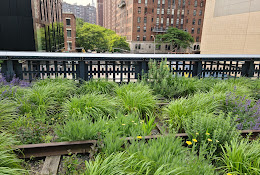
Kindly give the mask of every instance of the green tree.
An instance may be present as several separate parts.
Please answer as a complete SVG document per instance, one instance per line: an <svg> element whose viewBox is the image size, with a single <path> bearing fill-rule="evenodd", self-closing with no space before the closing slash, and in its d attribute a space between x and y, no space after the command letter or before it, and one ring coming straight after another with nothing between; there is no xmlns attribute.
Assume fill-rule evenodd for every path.
<svg viewBox="0 0 260 175"><path fill-rule="evenodd" d="M193 38L189 33L179 29L170 27L165 34L159 35L157 35L156 40L156 42L161 43L171 43L171 44L173 47L173 51L176 51L181 48L187 49L185 48L189 47L193 42L194 44L194 40Z"/></svg>
<svg viewBox="0 0 260 175"><path fill-rule="evenodd" d="M85 23L82 19L78 18L77 17L76 25L77 47L82 47L87 50L89 49L92 50L96 50L99 52L108 51L112 51L114 47L115 48L125 49L126 50L130 50L129 48L129 44L127 43L125 38L117 35L114 31L107 29L98 25L87 23Z"/></svg>

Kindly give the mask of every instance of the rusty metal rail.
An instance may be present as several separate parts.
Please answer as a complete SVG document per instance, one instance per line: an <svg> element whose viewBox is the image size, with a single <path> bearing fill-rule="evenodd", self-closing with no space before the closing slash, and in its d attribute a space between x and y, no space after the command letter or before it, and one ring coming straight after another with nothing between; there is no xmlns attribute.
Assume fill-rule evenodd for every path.
<svg viewBox="0 0 260 175"><path fill-rule="evenodd" d="M79 141L65 142L45 143L38 144L20 145L14 147L19 158L44 157L49 156L66 155L69 153L87 153L91 150L91 146L92 146L97 143L97 140L88 140L86 141ZM240 134L244 137L251 133L250 138L255 140L260 133L260 130L242 130ZM152 136L146 136L142 139L148 140L152 139L156 139L160 137L167 136L165 135L154 135ZM179 133L174 136L179 137L181 137L185 139L189 138L187 133ZM135 139L137 139L132 137L128 137L124 139L128 141Z"/></svg>

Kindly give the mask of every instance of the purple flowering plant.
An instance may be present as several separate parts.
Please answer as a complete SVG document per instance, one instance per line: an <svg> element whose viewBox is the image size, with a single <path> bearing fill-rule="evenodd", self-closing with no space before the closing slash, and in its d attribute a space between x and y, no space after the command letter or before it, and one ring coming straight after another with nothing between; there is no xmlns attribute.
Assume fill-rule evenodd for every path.
<svg viewBox="0 0 260 175"><path fill-rule="evenodd" d="M237 129L242 130L250 129L255 130L260 130L260 99L256 100L251 99L245 95L246 96L242 96L236 95L235 91L233 92L231 92L226 95L226 106L229 112L232 112L237 123Z"/></svg>

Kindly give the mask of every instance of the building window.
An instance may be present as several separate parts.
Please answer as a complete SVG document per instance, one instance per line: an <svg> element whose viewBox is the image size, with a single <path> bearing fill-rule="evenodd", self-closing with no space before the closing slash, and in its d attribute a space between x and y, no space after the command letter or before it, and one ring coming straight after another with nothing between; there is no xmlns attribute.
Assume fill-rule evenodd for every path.
<svg viewBox="0 0 260 175"><path fill-rule="evenodd" d="M193 15L194 16L196 16L196 10L194 10Z"/></svg>
<svg viewBox="0 0 260 175"><path fill-rule="evenodd" d="M196 42L199 42L199 36L196 37Z"/></svg>
<svg viewBox="0 0 260 175"><path fill-rule="evenodd" d="M177 10L177 15L180 15L180 9Z"/></svg>
<svg viewBox="0 0 260 175"><path fill-rule="evenodd" d="M145 5L147 5L148 0L145 0Z"/></svg>
<svg viewBox="0 0 260 175"><path fill-rule="evenodd" d="M194 28L192 28L191 31L192 35L194 32Z"/></svg>
<svg viewBox="0 0 260 175"><path fill-rule="evenodd" d="M152 13L154 13L154 9L152 9Z"/></svg>
<svg viewBox="0 0 260 175"><path fill-rule="evenodd" d="M67 37L70 38L71 38L71 29L67 29Z"/></svg>
<svg viewBox="0 0 260 175"><path fill-rule="evenodd" d="M167 14L170 14L171 10L169 7L167 10Z"/></svg>
<svg viewBox="0 0 260 175"><path fill-rule="evenodd" d="M158 5L160 5L160 0L158 0Z"/></svg>
<svg viewBox="0 0 260 175"><path fill-rule="evenodd" d="M161 18L161 24L163 24L163 18Z"/></svg>
<svg viewBox="0 0 260 175"><path fill-rule="evenodd" d="M200 16L202 16L202 10L200 10L199 15Z"/></svg>
<svg viewBox="0 0 260 175"><path fill-rule="evenodd" d="M137 32L140 32L140 26L137 26Z"/></svg>
<svg viewBox="0 0 260 175"><path fill-rule="evenodd" d="M68 51L72 50L72 42L70 40L68 43Z"/></svg>
<svg viewBox="0 0 260 175"><path fill-rule="evenodd" d="M183 19L181 19L181 24L183 24Z"/></svg>
<svg viewBox="0 0 260 175"><path fill-rule="evenodd" d="M193 19L192 24L193 25L195 25L195 19Z"/></svg>
<svg viewBox="0 0 260 175"><path fill-rule="evenodd" d="M144 13L147 14L147 7L145 7L145 9Z"/></svg>
<svg viewBox="0 0 260 175"><path fill-rule="evenodd" d="M147 17L144 17L144 23L147 23Z"/></svg>
<svg viewBox="0 0 260 175"><path fill-rule="evenodd" d="M195 0L194 5L194 7L197 7L198 2L196 1L198 0Z"/></svg>
<svg viewBox="0 0 260 175"><path fill-rule="evenodd" d="M139 44L138 47L139 51L141 48L141 44Z"/></svg>
<svg viewBox="0 0 260 175"><path fill-rule="evenodd" d="M179 19L176 20L176 25L179 25Z"/></svg>
<svg viewBox="0 0 260 175"><path fill-rule="evenodd" d="M138 7L138 12L140 15L141 11L141 7Z"/></svg>
<svg viewBox="0 0 260 175"><path fill-rule="evenodd" d="M188 19L186 19L186 23L188 23Z"/></svg>
<svg viewBox="0 0 260 175"><path fill-rule="evenodd" d="M161 9L157 8L157 14L160 14L160 10Z"/></svg>
<svg viewBox="0 0 260 175"><path fill-rule="evenodd" d="M201 25L201 19L198 20L198 25Z"/></svg>
<svg viewBox="0 0 260 175"><path fill-rule="evenodd" d="M66 19L66 24L67 26L71 26L71 19Z"/></svg>
<svg viewBox="0 0 260 175"><path fill-rule="evenodd" d="M162 4L165 4L165 0L162 0Z"/></svg>
<svg viewBox="0 0 260 175"><path fill-rule="evenodd" d="M137 39L137 41L140 41L140 36L138 34Z"/></svg>
<svg viewBox="0 0 260 175"><path fill-rule="evenodd" d="M141 17L138 17L137 20L138 23L142 22L141 21Z"/></svg>
<svg viewBox="0 0 260 175"><path fill-rule="evenodd" d="M143 29L145 33L146 31L146 26L144 26L144 28Z"/></svg>
<svg viewBox="0 0 260 175"><path fill-rule="evenodd" d="M141 0L138 0L138 3L141 4Z"/></svg>
<svg viewBox="0 0 260 175"><path fill-rule="evenodd" d="M146 41L146 36L143 36L143 41Z"/></svg>
<svg viewBox="0 0 260 175"><path fill-rule="evenodd" d="M169 23L169 18L167 18L166 24L168 27Z"/></svg>
<svg viewBox="0 0 260 175"><path fill-rule="evenodd" d="M152 23L153 22L153 18L151 18Z"/></svg>
<svg viewBox="0 0 260 175"><path fill-rule="evenodd" d="M161 50L161 45L157 44L156 46L156 50Z"/></svg>
<svg viewBox="0 0 260 175"><path fill-rule="evenodd" d="M171 23L173 26L174 20L174 18L171 18Z"/></svg>
<svg viewBox="0 0 260 175"><path fill-rule="evenodd" d="M203 7L203 1L201 1L200 6L201 7Z"/></svg>
<svg viewBox="0 0 260 175"><path fill-rule="evenodd" d="M164 10L163 8L161 14L164 15Z"/></svg>
<svg viewBox="0 0 260 175"><path fill-rule="evenodd" d="M185 12L183 8L182 13L183 16Z"/></svg>
<svg viewBox="0 0 260 175"><path fill-rule="evenodd" d="M197 34L200 34L200 28L197 29Z"/></svg>
<svg viewBox="0 0 260 175"><path fill-rule="evenodd" d="M138 45L138 44L135 44L135 48L137 51Z"/></svg>
<svg viewBox="0 0 260 175"><path fill-rule="evenodd" d="M156 20L156 24L159 25L159 18L157 16Z"/></svg>
<svg viewBox="0 0 260 175"><path fill-rule="evenodd" d="M172 15L174 15L174 9L172 9Z"/></svg>

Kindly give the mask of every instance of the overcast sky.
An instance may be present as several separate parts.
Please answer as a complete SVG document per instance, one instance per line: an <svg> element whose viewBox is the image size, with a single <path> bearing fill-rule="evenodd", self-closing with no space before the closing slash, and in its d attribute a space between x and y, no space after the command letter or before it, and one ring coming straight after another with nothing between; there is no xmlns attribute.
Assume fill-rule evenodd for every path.
<svg viewBox="0 0 260 175"><path fill-rule="evenodd" d="M92 1L93 0L62 0L65 2L72 4L77 3L79 5L86 5L90 3L91 5ZM96 0L94 0L95 6L96 4Z"/></svg>

